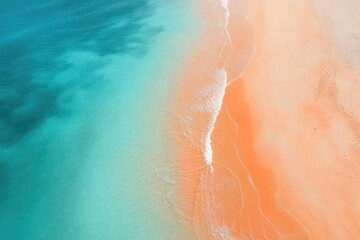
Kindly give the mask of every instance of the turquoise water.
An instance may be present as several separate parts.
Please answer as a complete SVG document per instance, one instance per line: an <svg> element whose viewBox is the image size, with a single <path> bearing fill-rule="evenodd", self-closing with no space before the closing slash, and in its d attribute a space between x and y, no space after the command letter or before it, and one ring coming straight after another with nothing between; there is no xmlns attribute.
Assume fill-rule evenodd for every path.
<svg viewBox="0 0 360 240"><path fill-rule="evenodd" d="M168 102L174 91L174 74L186 58L198 33L196 20L187 1L148 1L144 0L110 1L68 1L64 0L48 1L10 1L0 0L0 231L0 239L11 240L72 239L76 240L107 239L180 239L182 235L163 200L167 190L166 183L155 173L165 168L172 158L162 126L167 114Z"/></svg>

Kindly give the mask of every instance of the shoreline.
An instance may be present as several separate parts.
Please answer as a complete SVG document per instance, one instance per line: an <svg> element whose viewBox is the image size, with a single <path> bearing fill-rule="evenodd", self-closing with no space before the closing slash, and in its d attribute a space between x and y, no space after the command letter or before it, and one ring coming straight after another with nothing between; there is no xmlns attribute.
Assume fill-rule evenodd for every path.
<svg viewBox="0 0 360 240"><path fill-rule="evenodd" d="M226 107L229 97L224 93L234 85L233 81L241 81L241 77L247 68L254 50L254 36L252 27L247 18L247 2L230 0L228 4L229 8L220 9L220 1L217 9L214 9L204 1L200 1L200 9L205 19L205 29L197 44L197 51L193 54L184 74L178 91L183 94L176 101L176 110L180 110L172 123L173 132L177 133L175 142L176 158L175 168L178 173L179 193L178 191L179 210L183 223L201 239L221 239L254 236L252 222L258 222L259 231L257 237L267 236L275 239L282 235L263 213L258 191L253 185L249 171L239 157L239 153L252 160L256 160L245 148L241 154L237 146L233 146L234 138L231 134L234 122L229 126L223 123L229 113ZM297 224L291 222L291 218L283 213L275 213L275 218L283 222L282 230L289 228L292 235L294 229L298 230ZM222 38L212 27L221 15L215 15L222 9L225 19ZM208 131L211 136L211 162L204 155L204 145L209 142L201 133ZM211 75L219 69L224 69L227 76L225 84L216 85L217 80ZM215 109L209 109L195 108L196 110L189 113L189 109L194 109L194 104L218 104L219 99L222 103ZM260 177L256 180L264 183L263 193L269 185L265 182L269 179L264 172L264 177ZM218 92L207 89L208 86L213 86L223 88ZM205 96L198 96L199 92L205 93ZM276 205L275 200L271 200L272 206ZM245 8L237 13L234 9L240 9ZM247 144L251 149L251 140ZM246 112L246 105L241 111ZM227 150L228 146L236 148ZM242 97L239 104L245 101ZM246 38L242 33L247 32ZM223 141L220 145L218 139ZM228 154L224 159L223 154ZM224 131L229 133L224 135ZM210 44L209 39L213 40Z"/></svg>
<svg viewBox="0 0 360 240"><path fill-rule="evenodd" d="M352 196L358 187L356 181L360 182L355 170L360 168L355 162L360 155L355 150L360 151L353 143L360 140L356 112L344 93L340 93L351 88L338 81L344 78L355 82L358 71L347 66L334 49L336 44L327 31L321 28L313 5L308 2L295 1L292 5L283 0L276 3L253 2L228 0L228 9L220 9L222 5L199 0L199 13L204 20L203 30L184 72L180 74L179 96L175 97L174 110L176 114L171 121L171 132L175 133L174 141L175 157L174 167L177 174L178 202L176 206L182 225L200 239L313 239L338 239L342 237L353 239L360 236L356 229L359 225L356 211L350 214L351 209L358 209ZM343 186L352 186L348 190L340 189L339 182ZM343 152L351 161L342 161ZM346 134L341 139L335 138L340 133ZM338 218L344 223L339 225ZM353 109L355 113L348 112Z"/></svg>

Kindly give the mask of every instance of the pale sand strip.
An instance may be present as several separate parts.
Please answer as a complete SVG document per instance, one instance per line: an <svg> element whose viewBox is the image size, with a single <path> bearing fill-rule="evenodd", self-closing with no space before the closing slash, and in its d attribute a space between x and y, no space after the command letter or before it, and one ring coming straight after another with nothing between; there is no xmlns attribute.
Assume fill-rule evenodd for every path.
<svg viewBox="0 0 360 240"><path fill-rule="evenodd" d="M337 1L280 0L270 1L259 0L250 2L250 18L256 31L257 53L244 79L244 87L254 130L255 141L254 148L262 165L273 170L279 204L287 209L308 229L309 239L360 239L360 206L359 202L360 170L359 118L360 114L359 71L348 62L355 62L359 57L355 48L353 52L349 51L344 59L341 49L348 48L345 41L337 40L337 37L352 40L350 36L344 37L342 33L351 32L355 38L360 36L359 31L354 29L352 20L357 18L353 11L339 13L347 5L360 6L354 1ZM339 6L330 15L325 5Z"/></svg>

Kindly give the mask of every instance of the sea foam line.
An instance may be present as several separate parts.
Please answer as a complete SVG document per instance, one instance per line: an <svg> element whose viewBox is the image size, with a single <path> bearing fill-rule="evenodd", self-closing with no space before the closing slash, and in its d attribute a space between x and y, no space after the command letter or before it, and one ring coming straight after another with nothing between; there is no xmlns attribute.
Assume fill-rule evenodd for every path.
<svg viewBox="0 0 360 240"><path fill-rule="evenodd" d="M208 104L212 105L210 107L212 114L211 118L208 124L208 130L202 143L203 147L203 156L205 163L210 167L211 173L214 170L212 165L213 159L213 154L211 138L214 128L217 119L222 106L224 95L225 97L225 91L227 84L227 73L225 69L225 63L224 67L214 73L215 87L214 85L215 93L212 98L209 98ZM228 0L220 0L219 2L221 6L225 9L225 18L224 29L227 39L229 45L231 48L231 39L228 30L228 22L230 14L228 7ZM219 56L222 57L222 51Z"/></svg>
<svg viewBox="0 0 360 240"><path fill-rule="evenodd" d="M213 160L213 153L211 140L211 136L214 129L215 124L221 108L223 99L225 92L227 81L227 73L224 68L215 72L213 78L215 79L214 83L202 89L197 93L203 96L208 96L206 103L193 106L191 111L202 112L208 112L212 115L206 128L205 134L201 137L201 146L205 163L213 170L212 164Z"/></svg>

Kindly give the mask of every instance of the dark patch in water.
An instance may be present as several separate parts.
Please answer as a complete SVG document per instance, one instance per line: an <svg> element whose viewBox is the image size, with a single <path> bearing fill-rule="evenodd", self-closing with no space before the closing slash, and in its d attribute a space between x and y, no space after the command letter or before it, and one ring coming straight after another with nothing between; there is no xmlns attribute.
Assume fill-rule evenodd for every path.
<svg viewBox="0 0 360 240"><path fill-rule="evenodd" d="M161 31L161 28L149 27L144 22L153 12L146 0L122 1L89 0L83 1L42 1L36 0L24 1L0 1L0 29L1 33L0 42L0 144L7 145L15 143L36 128L48 118L67 111L57 104L62 94L72 89L79 89L90 86L93 81L98 80L94 73L103 63L93 63L94 66L81 68L85 74L62 85L54 83L54 78L61 72L74 68L73 64L64 60L64 54L69 52L76 51L92 52L101 57L113 54L130 54L138 57L145 54L152 37Z"/></svg>

